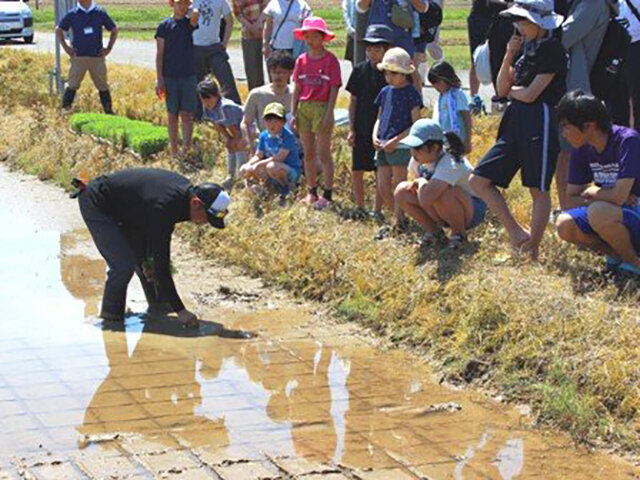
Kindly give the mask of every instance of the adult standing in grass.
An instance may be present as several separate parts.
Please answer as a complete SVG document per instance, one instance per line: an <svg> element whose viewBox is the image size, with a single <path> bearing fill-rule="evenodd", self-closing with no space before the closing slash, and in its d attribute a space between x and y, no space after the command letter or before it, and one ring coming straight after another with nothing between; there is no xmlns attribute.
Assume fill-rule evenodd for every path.
<svg viewBox="0 0 640 480"><path fill-rule="evenodd" d="M471 187L478 196L483 199L500 220L507 230L512 247L518 251L525 251L536 260L551 210L550 186L559 149L558 128L555 120L554 107L566 91L565 77L567 65L566 52L553 32L562 23L562 18L553 11L553 0L520 0L501 14L517 25L518 33L511 38L497 79L497 92L500 97L509 98L510 102L501 121L496 142L477 166L471 179ZM523 187L528 187L532 200L530 233L515 219L498 187L507 188L520 169Z"/></svg>
<svg viewBox="0 0 640 480"><path fill-rule="evenodd" d="M264 10L266 6L266 0L232 0L233 10L236 19L240 22L241 26L243 61L249 90L264 85L264 75L262 51L262 35L265 19Z"/></svg>
<svg viewBox="0 0 640 480"><path fill-rule="evenodd" d="M157 75L156 92L159 98L165 98L168 115L168 128L171 153L175 158L178 154L179 137L178 132L180 119L182 124L183 155L187 155L191 147L193 131L193 117L198 107L196 92L197 84L194 57L193 31L198 28L198 10L194 9L188 19L187 14L190 4L190 0L172 0L173 15L161 22L157 29L155 37L157 45L156 62L156 71Z"/></svg>
<svg viewBox="0 0 640 480"><path fill-rule="evenodd" d="M348 61L354 66L356 27L356 0L342 0L342 11L343 19L346 31L346 43L344 59Z"/></svg>
<svg viewBox="0 0 640 480"><path fill-rule="evenodd" d="M617 0L574 0L571 5L566 19L562 25L562 42L570 57L569 68L567 74L567 91L578 89L591 93L590 75L599 53L611 15L618 12ZM567 208L567 195L568 165L571 152L571 146L561 138L562 150L558 157L556 182L558 191L559 201L561 208ZM612 91L617 87L613 86Z"/></svg>
<svg viewBox="0 0 640 480"><path fill-rule="evenodd" d="M381 24L386 25L393 30L395 41L394 46L401 47L413 58L415 53L415 46L413 38L414 17L413 12L424 13L428 10L428 0L356 0L356 7L360 13L364 13L369 12L369 21L368 25L377 24ZM415 74L416 79L419 75Z"/></svg>
<svg viewBox="0 0 640 480"><path fill-rule="evenodd" d="M99 177L81 189L79 196L79 206L83 218L99 251L107 263L108 269L100 316L105 320L120 321L124 320L127 288L134 273L140 278L150 310L166 310L176 312L180 321L188 325L198 325L198 317L186 309L177 291L172 277L170 261L171 236L176 224L189 220L198 225L208 223L217 228L224 228L224 220L230 200L228 194L216 184L206 183L194 187L187 178L170 171L140 168L126 170Z"/></svg>
<svg viewBox="0 0 640 480"><path fill-rule="evenodd" d="M640 133L634 129L612 125L606 109L594 96L578 90L565 95L558 106L558 117L564 136L573 148L569 164L568 205L569 209L560 214L557 220L558 235L564 240L585 247L607 256L607 266L609 270L620 269L640 276Z"/></svg>
<svg viewBox="0 0 640 480"><path fill-rule="evenodd" d="M287 51L289 54L293 54L295 38L294 35L294 30L300 26L304 20L312 15L312 10L308 3L304 0L270 0L264 12L266 18L263 31L263 54L265 58L269 58L274 51L283 50Z"/></svg>
<svg viewBox="0 0 640 480"><path fill-rule="evenodd" d="M279 51L272 54L267 60L267 68L271 82L263 86L254 89L250 91L244 106L244 114L242 122L242 128L249 142L251 154L255 151L256 143L259 133L266 129L263 113L268 104L277 103L283 105L289 121L293 86L289 84L295 65L295 60L287 51Z"/></svg>
<svg viewBox="0 0 640 480"><path fill-rule="evenodd" d="M640 0L620 0L620 16L629 22L628 32L631 38L631 42L625 62L626 78L628 91L631 99L633 122L632 126L636 129L640 131Z"/></svg>
<svg viewBox="0 0 640 480"><path fill-rule="evenodd" d="M224 97L229 98L239 105L241 101L230 64L227 50L233 28L233 17L230 5L226 0L194 0L194 8L200 12L198 23L198 28L193 34L193 40L195 47L195 61L197 82L204 80L207 75L212 74L217 80ZM198 102L196 119L200 120L202 111ZM220 22L224 17L224 33L221 39Z"/></svg>
<svg viewBox="0 0 640 480"><path fill-rule="evenodd" d="M92 0L78 0L77 6L64 16L55 30L55 34L63 49L70 58L70 66L68 83L63 96L62 108L67 109L71 108L77 91L88 71L95 86L98 90L100 99L104 112L108 114L113 114L112 101L107 78L106 58L111 52L116 42L118 31L117 26L103 8L94 4ZM102 32L103 27L111 33L106 50L103 45ZM73 40L70 46L66 40L65 34L71 29Z"/></svg>

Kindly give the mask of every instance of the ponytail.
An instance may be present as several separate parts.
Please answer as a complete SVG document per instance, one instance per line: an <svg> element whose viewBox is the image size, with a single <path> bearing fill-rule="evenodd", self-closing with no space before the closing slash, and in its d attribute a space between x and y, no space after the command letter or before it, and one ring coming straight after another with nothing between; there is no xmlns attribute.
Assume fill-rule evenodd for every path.
<svg viewBox="0 0 640 480"><path fill-rule="evenodd" d="M445 143L444 150L448 153L453 156L455 161L458 163L462 161L462 158L465 152L465 146L463 142L457 134L453 132L445 132Z"/></svg>

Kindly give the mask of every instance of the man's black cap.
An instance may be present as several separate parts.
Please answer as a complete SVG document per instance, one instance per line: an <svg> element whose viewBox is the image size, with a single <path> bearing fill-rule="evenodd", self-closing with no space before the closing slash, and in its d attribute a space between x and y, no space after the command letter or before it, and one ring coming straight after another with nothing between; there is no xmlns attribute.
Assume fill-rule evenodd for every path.
<svg viewBox="0 0 640 480"><path fill-rule="evenodd" d="M224 218L228 211L228 206L230 202L230 198L228 194L220 185L213 183L204 183L194 187L194 195L203 202L207 212L207 217L210 224L214 227L220 229L225 228Z"/></svg>
<svg viewBox="0 0 640 480"><path fill-rule="evenodd" d="M363 39L365 43L373 44L386 43L390 45L394 45L394 33L392 29L388 26L383 24L372 24L367 27L365 35Z"/></svg>

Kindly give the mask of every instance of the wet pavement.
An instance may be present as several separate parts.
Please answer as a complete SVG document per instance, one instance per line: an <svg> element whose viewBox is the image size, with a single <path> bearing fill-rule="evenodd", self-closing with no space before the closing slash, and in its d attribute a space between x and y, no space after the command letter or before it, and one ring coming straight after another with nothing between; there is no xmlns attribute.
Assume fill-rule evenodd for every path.
<svg viewBox="0 0 640 480"><path fill-rule="evenodd" d="M497 403L480 394L439 386L424 363L403 350L381 351L353 325L339 323L318 314L319 307L295 301L254 281L202 260L177 242L175 253L178 289L207 322L197 330L184 330L169 318L152 319L144 317L145 304L139 288L133 286L129 301L132 314L123 325L96 324L92 319L98 310L105 269L81 226L75 204L54 188L0 168L0 286L0 478L59 479L147 479L353 479L621 479L640 478L637 468L614 457L577 448L566 437L530 429L527 413ZM213 328L213 321L224 324L222 333Z"/></svg>

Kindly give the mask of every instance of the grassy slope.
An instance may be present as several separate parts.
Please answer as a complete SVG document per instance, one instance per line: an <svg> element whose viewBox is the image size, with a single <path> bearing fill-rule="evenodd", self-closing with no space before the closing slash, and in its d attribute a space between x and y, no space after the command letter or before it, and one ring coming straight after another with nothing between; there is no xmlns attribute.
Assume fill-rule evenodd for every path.
<svg viewBox="0 0 640 480"><path fill-rule="evenodd" d="M160 21L170 14L170 9L162 5L117 5L107 6L109 13L122 30L121 37L139 40L153 40L156 26ZM445 9L445 15L441 40L446 56L456 67L465 69L469 67L469 50L467 46L466 17L468 13L468 7L456 5ZM344 54L345 34L340 8L316 8L315 13L326 19L331 29L338 33L335 41L331 43L331 49L340 57ZM53 7L45 4L40 10L34 10L36 30L45 31L52 28L54 20ZM231 44L240 47L240 32L237 23L232 36Z"/></svg>
<svg viewBox="0 0 640 480"><path fill-rule="evenodd" d="M582 441L608 441L636 453L640 452L639 323L637 284L625 293L596 274L602 260L559 242L550 229L545 239L541 265L533 265L510 258L503 229L492 219L473 233L473 243L460 254L439 250L420 254L407 240L372 241L377 225L343 221L335 214L310 211L297 205L283 210L271 204L255 205L245 192L236 193L228 229L222 233L182 226L180 232L192 236L194 245L204 254L235 265L304 296L326 302L342 314L400 342L412 344L426 352L451 380L498 388L509 400L531 403L540 421L564 428ZM0 102L0 157L7 156L11 164L67 187L71 175L91 176L137 164L129 154L68 133L66 119L54 110L55 100L47 96L45 79L51 58L4 50L0 52L0 84L4 85ZM164 122L163 106L152 97L153 71L116 66L111 68L116 112L157 122ZM349 151L343 131L337 132L334 148L336 163L336 199L346 204L349 197ZM189 173L194 180L223 178L223 147L209 130L202 132L208 170ZM474 126L474 162L491 145L498 119L485 117ZM523 189L515 184L506 194L519 219L526 222L531 200ZM90 86L80 90L76 107L83 111L99 111L99 104ZM180 168L163 153L147 164L172 169Z"/></svg>

